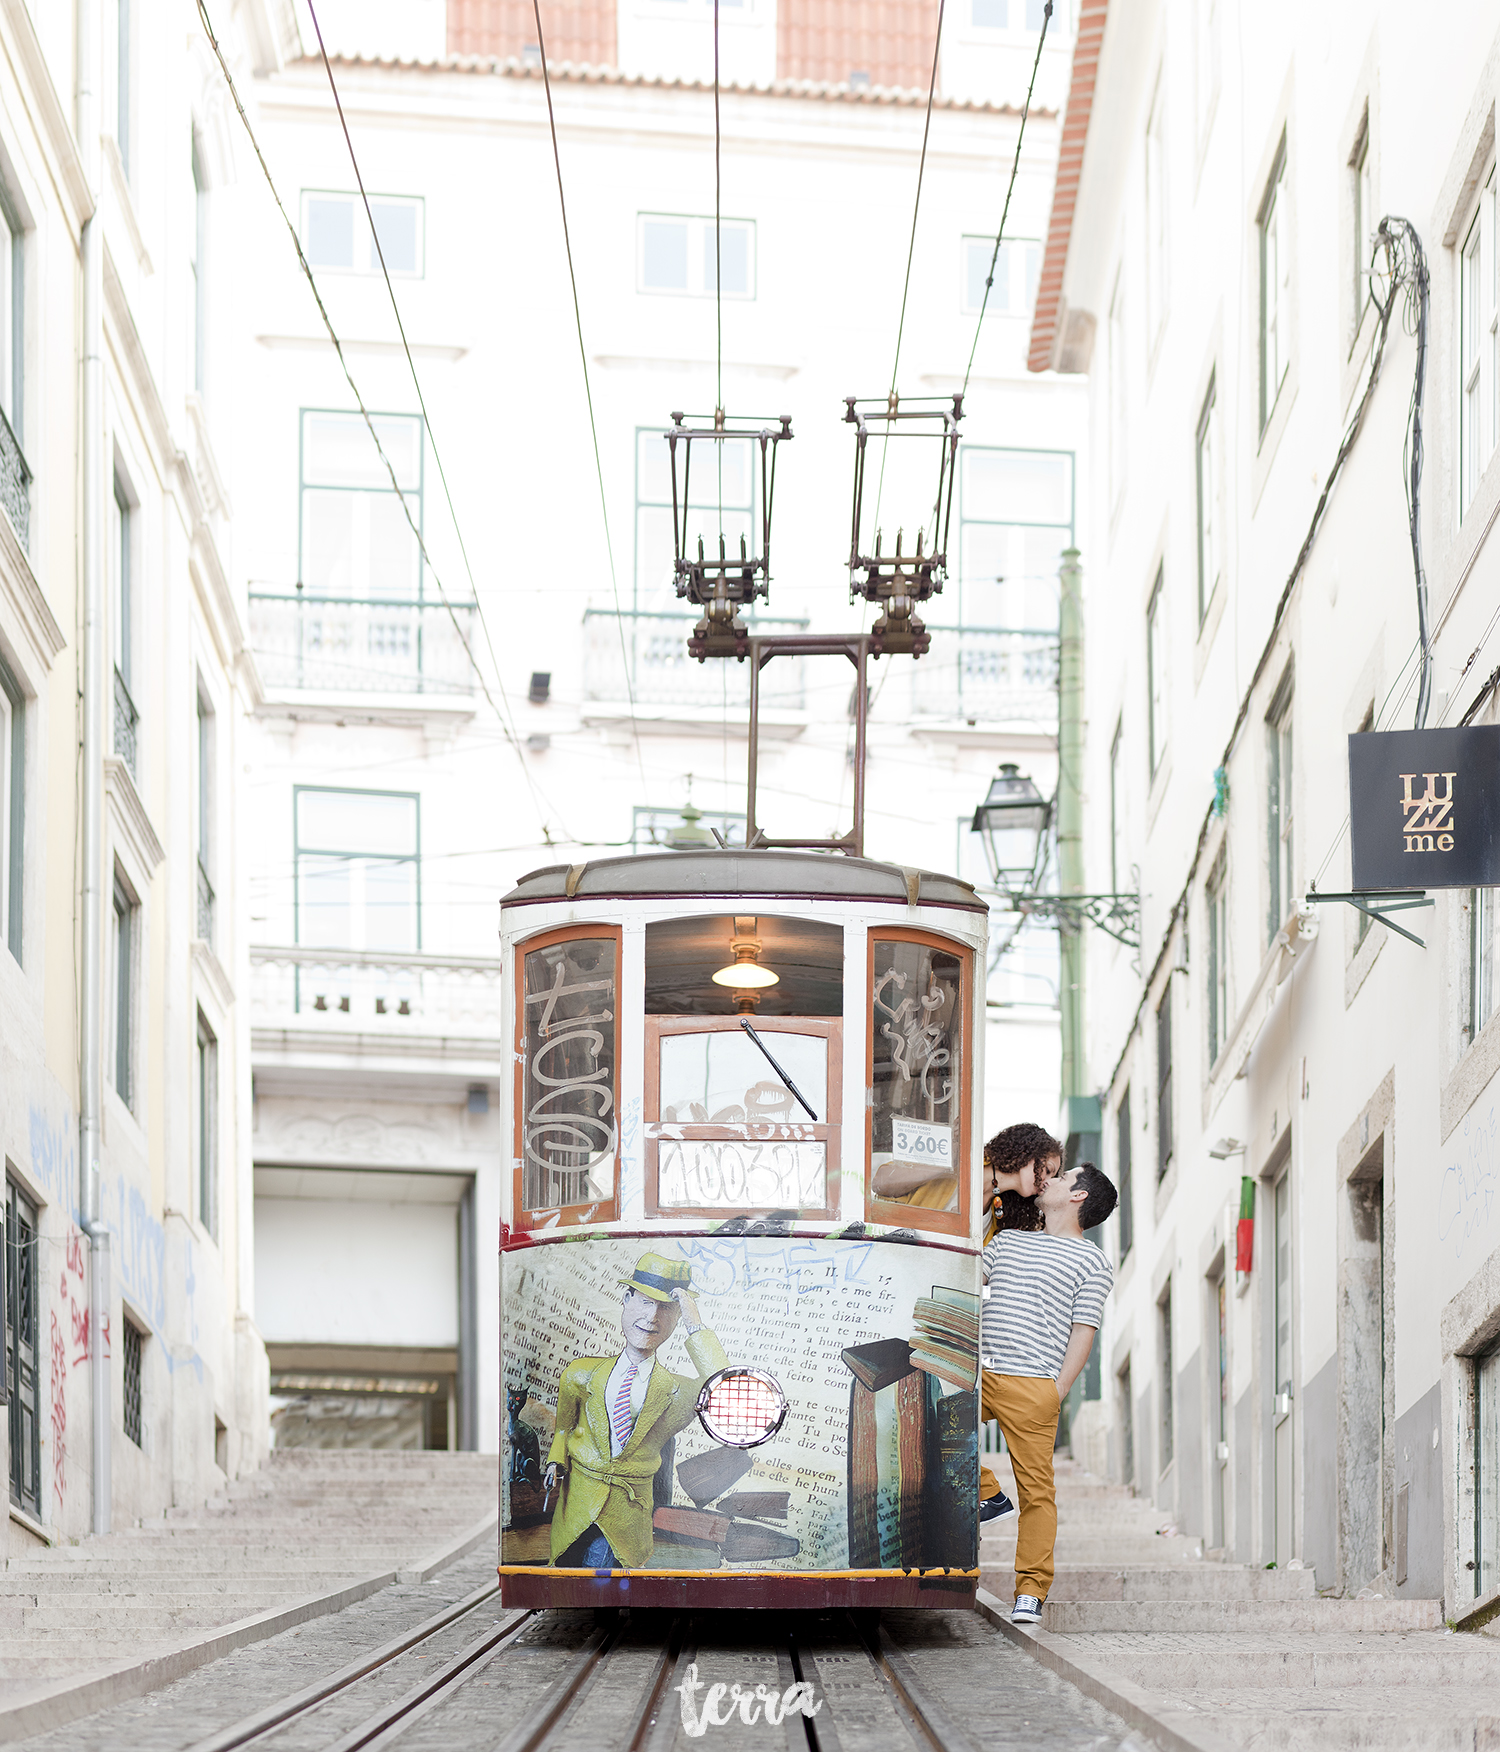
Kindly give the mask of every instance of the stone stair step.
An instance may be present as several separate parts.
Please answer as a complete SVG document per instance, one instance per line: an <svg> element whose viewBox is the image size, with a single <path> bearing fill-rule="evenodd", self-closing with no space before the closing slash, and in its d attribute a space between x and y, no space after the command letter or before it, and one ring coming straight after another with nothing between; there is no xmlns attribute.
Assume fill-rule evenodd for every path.
<svg viewBox="0 0 1500 1752"><path fill-rule="evenodd" d="M1315 1598L1317 1576L1313 1570L1286 1571L1208 1563L1165 1565L1082 1564L1058 1561L1049 1600L1081 1602L1144 1601L1267 1600ZM982 1560L980 1585L1006 1602L1014 1597L1015 1575L1014 1565L992 1566Z"/></svg>
<svg viewBox="0 0 1500 1752"><path fill-rule="evenodd" d="M1315 1688L1307 1691L1281 1690L1272 1707L1266 1699L1237 1704L1214 1693L1186 1692L1159 1699L1166 1711L1193 1709L1190 1720L1208 1727L1217 1743L1262 1752L1410 1752L1419 1745L1422 1752L1470 1752L1489 1743L1485 1730L1500 1710L1500 1690L1447 1698L1423 1692L1419 1703L1410 1690L1372 1686L1350 1693ZM1420 1738L1413 1736L1414 1709L1420 1709Z"/></svg>
<svg viewBox="0 0 1500 1752"><path fill-rule="evenodd" d="M347 1578L348 1569L305 1570L284 1569L226 1571L216 1575L143 1570L112 1575L89 1572L61 1574L40 1570L18 1579L13 1573L0 1580L0 1605L16 1603L36 1604L38 1595L60 1600L71 1596L148 1597L158 1594L198 1594L214 1596L240 1592L246 1589L287 1593L312 1592L336 1586Z"/></svg>
<svg viewBox="0 0 1500 1752"><path fill-rule="evenodd" d="M81 1632L118 1627L142 1638L156 1633L165 1639L177 1632L221 1626L251 1617L287 1602L287 1595L247 1595L237 1600L225 1600L215 1607L150 1605L127 1601L97 1602L67 1606L50 1605L0 1613L0 1625L8 1632L36 1636L50 1634L74 1638Z"/></svg>
<svg viewBox="0 0 1500 1752"><path fill-rule="evenodd" d="M1313 1599L1281 1600L1185 1600L1047 1601L1043 1608L1043 1629L1060 1634L1083 1637L1095 1632L1178 1633L1268 1630L1290 1637L1321 1629L1356 1630L1371 1634L1400 1629L1421 1630L1442 1628L1441 1601L1414 1599Z"/></svg>
<svg viewBox="0 0 1500 1752"><path fill-rule="evenodd" d="M1365 1692L1367 1687L1431 1686L1439 1689L1449 1686L1500 1688L1500 1649L1478 1637L1428 1630L1385 1632L1377 1640L1359 1634L1314 1634L1273 1642L1269 1637L1238 1634L1230 1644L1223 1636L1204 1636L1161 1643L1099 1635L1077 1645L1097 1661L1103 1655L1111 1674L1174 1697L1190 1694L1210 1670L1213 1693L1247 1690Z"/></svg>

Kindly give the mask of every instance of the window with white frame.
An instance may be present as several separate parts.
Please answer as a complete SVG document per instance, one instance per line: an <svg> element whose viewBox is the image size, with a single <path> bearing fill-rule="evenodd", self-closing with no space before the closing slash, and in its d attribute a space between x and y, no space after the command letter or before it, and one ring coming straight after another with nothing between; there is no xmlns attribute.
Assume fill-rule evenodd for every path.
<svg viewBox="0 0 1500 1752"><path fill-rule="evenodd" d="M1149 776L1154 779L1160 765L1166 739L1164 580L1164 568L1159 568L1148 603L1146 633L1148 764Z"/></svg>
<svg viewBox="0 0 1500 1752"><path fill-rule="evenodd" d="M1029 315L1035 300L1043 248L1038 240L1017 238L1003 240L996 255L994 238L966 235L962 240L962 309L965 314L1005 315L1021 317ZM986 302L985 281L990 275L993 260L993 282Z"/></svg>
<svg viewBox="0 0 1500 1752"><path fill-rule="evenodd" d="M1229 1025L1228 938L1228 884L1227 859L1222 853L1206 888L1208 935L1207 979L1208 989L1208 1062L1214 1065L1227 1042Z"/></svg>
<svg viewBox="0 0 1500 1752"><path fill-rule="evenodd" d="M974 28L1039 33L1043 26L1046 0L970 0L970 22Z"/></svg>
<svg viewBox="0 0 1500 1752"><path fill-rule="evenodd" d="M1219 0L1196 0L1195 41L1195 89L1197 136L1201 148L1211 120L1220 80L1220 27Z"/></svg>
<svg viewBox="0 0 1500 1752"><path fill-rule="evenodd" d="M1146 298L1148 346L1153 347L1165 312L1167 279L1165 116L1165 93L1163 80L1159 74L1147 121L1145 141Z"/></svg>
<svg viewBox="0 0 1500 1752"><path fill-rule="evenodd" d="M140 905L118 870L113 883L110 934L111 1009L113 1038L110 1058L113 1087L126 1107L135 1108L135 1023L137 1015L136 985L139 956Z"/></svg>
<svg viewBox="0 0 1500 1752"><path fill-rule="evenodd" d="M196 697L196 833L197 855L196 880L196 936L211 946L214 942L215 897L211 876L213 866L215 713L200 684Z"/></svg>
<svg viewBox="0 0 1500 1752"><path fill-rule="evenodd" d="M309 594L359 601L386 601L421 597L423 563L415 529L422 530L424 452L422 420L415 416L376 414L371 419L380 444L378 450L361 414L304 408L301 415L300 582ZM388 458L401 491L398 495L380 450Z"/></svg>
<svg viewBox="0 0 1500 1752"><path fill-rule="evenodd" d="M24 451L25 265L24 233L19 216L4 187L0 184L0 407L18 448ZM16 530L25 545L28 537L27 527Z"/></svg>
<svg viewBox="0 0 1500 1752"><path fill-rule="evenodd" d="M1367 103L1358 130L1348 169L1350 198L1352 209L1351 346L1357 337L1369 297L1369 267L1372 245L1371 233L1374 223L1371 184L1371 149L1369 133L1369 108Z"/></svg>
<svg viewBox="0 0 1500 1752"><path fill-rule="evenodd" d="M336 788L297 787L294 793L296 942L311 947L411 953L420 951L420 877L419 800L416 794Z"/></svg>
<svg viewBox="0 0 1500 1752"><path fill-rule="evenodd" d="M1110 884L1112 893L1122 893L1122 880L1128 870L1125 836L1125 795L1122 765L1123 751L1123 715L1117 723L1110 746L1109 771Z"/></svg>
<svg viewBox="0 0 1500 1752"><path fill-rule="evenodd" d="M22 904L24 861L26 704L18 682L6 660L0 655L0 937L18 963L22 958Z"/></svg>
<svg viewBox="0 0 1500 1752"><path fill-rule="evenodd" d="M1496 169L1491 165L1462 245L1460 268L1460 514L1467 509L1477 489L1479 480L1495 449L1497 433L1496 402L1500 387L1497 359L1500 355L1500 328L1497 323L1496 226Z"/></svg>
<svg viewBox="0 0 1500 1752"><path fill-rule="evenodd" d="M216 1036L200 1009L197 1014L194 1071L194 1142L197 1213L200 1223L212 1235L217 1235L217 1149L218 1065Z"/></svg>
<svg viewBox="0 0 1500 1752"><path fill-rule="evenodd" d="M1074 526L1074 458L1071 452L964 445L960 452L957 616L962 627L1054 635L1058 624L1059 572L1063 551L1072 545ZM1038 672L1030 680L1050 680L1051 645L1030 660L1050 667L1045 678Z"/></svg>
<svg viewBox="0 0 1500 1752"><path fill-rule="evenodd" d="M722 295L727 298L752 299L756 296L756 228L754 220L721 218L716 239L714 216L639 213L637 219L637 291L649 294L713 297L722 277Z"/></svg>
<svg viewBox="0 0 1500 1752"><path fill-rule="evenodd" d="M206 378L207 320L206 246L207 242L208 194L201 161L198 138L194 133L191 142L191 166L194 206L194 217L189 265L191 303L193 322L193 385L197 394L204 395Z"/></svg>
<svg viewBox="0 0 1500 1752"><path fill-rule="evenodd" d="M1107 371L1108 393L1108 460L1111 504L1117 501L1126 474L1127 360L1125 343L1126 323L1126 299L1123 268L1116 275L1108 313Z"/></svg>
<svg viewBox="0 0 1500 1752"><path fill-rule="evenodd" d="M1221 543L1219 527L1219 416L1215 375L1211 377L1199 418L1196 437L1196 477L1198 620L1202 624L1218 583L1221 567Z"/></svg>
<svg viewBox="0 0 1500 1752"><path fill-rule="evenodd" d="M694 445L695 462L687 477L686 539L692 553L701 539L707 553L716 554L721 531L729 553L737 552L741 539L751 557L758 553L755 440L730 438L712 446L712 455L701 454L708 446ZM639 610L675 612L673 525L673 486L669 448L661 428L643 428L636 431L635 602ZM679 470L686 453L679 447Z"/></svg>
<svg viewBox="0 0 1500 1752"><path fill-rule="evenodd" d="M1269 422L1289 363L1290 257L1290 234L1286 180L1286 139L1282 137L1258 217L1259 289L1259 422L1262 433Z"/></svg>
<svg viewBox="0 0 1500 1752"><path fill-rule="evenodd" d="M113 0L103 8L106 36L106 47L111 73L106 89L107 119L108 130L116 142L122 167L128 179L131 168L132 79L132 0Z"/></svg>
<svg viewBox="0 0 1500 1752"><path fill-rule="evenodd" d="M369 194L369 215L358 192L304 189L301 196L302 242L309 264L317 271L366 275L381 275L382 263L391 277L422 277L424 270L425 236L425 202L420 196Z"/></svg>
<svg viewBox="0 0 1500 1752"><path fill-rule="evenodd" d="M1268 777L1267 782L1267 833L1269 880L1268 940L1274 939L1295 899L1293 853L1293 680L1288 674L1278 687L1267 720Z"/></svg>
<svg viewBox="0 0 1500 1752"><path fill-rule="evenodd" d="M1466 918L1464 1005L1461 1046L1466 1047L1476 1039L1494 1012L1496 996L1495 966L1496 907L1497 890L1493 888L1470 888L1463 901Z"/></svg>

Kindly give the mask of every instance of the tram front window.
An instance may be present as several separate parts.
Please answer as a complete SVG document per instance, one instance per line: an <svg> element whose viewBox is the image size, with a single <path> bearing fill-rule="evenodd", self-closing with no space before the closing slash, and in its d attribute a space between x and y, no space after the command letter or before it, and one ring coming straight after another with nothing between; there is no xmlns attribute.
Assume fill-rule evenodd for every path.
<svg viewBox="0 0 1500 1752"><path fill-rule="evenodd" d="M527 1213L584 1208L603 1220L602 1206L614 1199L617 1144L617 1040L619 936L563 933L524 954L520 997L521 1085L517 1116L521 1162L521 1205Z"/></svg>
<svg viewBox="0 0 1500 1752"><path fill-rule="evenodd" d="M873 1201L899 1207L901 1219L922 1227L952 1227L961 1217L961 1195L966 1154L961 1097L969 1070L965 1061L966 970L968 954L954 945L920 935L877 932L871 938L871 1083L870 1188Z"/></svg>

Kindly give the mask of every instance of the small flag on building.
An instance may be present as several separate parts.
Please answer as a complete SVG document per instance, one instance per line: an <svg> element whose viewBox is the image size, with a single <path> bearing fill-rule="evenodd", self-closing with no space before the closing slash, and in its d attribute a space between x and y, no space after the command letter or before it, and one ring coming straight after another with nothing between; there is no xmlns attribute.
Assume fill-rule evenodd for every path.
<svg viewBox="0 0 1500 1752"><path fill-rule="evenodd" d="M1255 1183L1253 1177L1245 1176L1242 1181L1239 1217L1237 1229L1236 1271L1247 1275L1252 1270L1253 1256L1255 1195Z"/></svg>

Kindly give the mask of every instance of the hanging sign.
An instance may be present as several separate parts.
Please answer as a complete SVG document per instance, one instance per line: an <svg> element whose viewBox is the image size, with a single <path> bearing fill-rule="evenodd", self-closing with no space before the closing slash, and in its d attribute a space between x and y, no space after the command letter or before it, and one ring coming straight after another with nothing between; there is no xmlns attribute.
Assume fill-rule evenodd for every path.
<svg viewBox="0 0 1500 1752"><path fill-rule="evenodd" d="M1353 733L1348 738L1353 889L1360 892L1500 885L1500 725L1415 731Z"/></svg>

